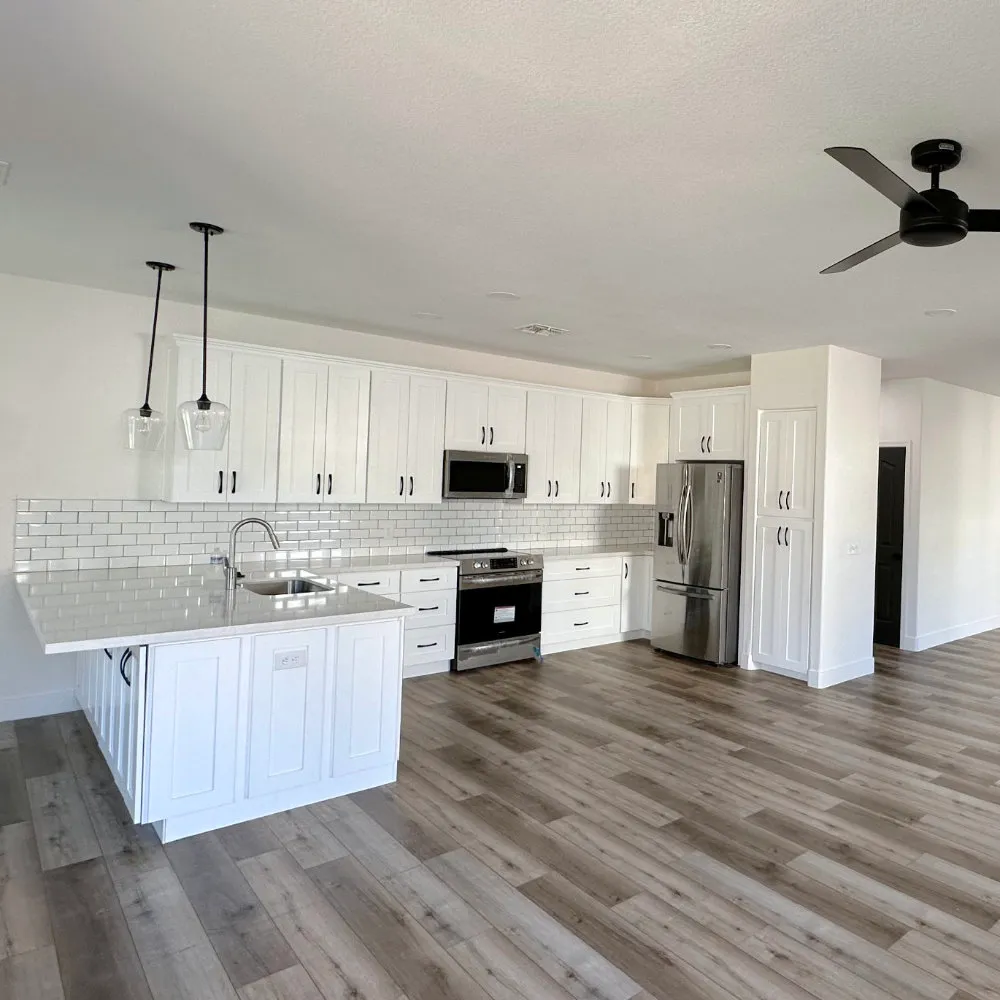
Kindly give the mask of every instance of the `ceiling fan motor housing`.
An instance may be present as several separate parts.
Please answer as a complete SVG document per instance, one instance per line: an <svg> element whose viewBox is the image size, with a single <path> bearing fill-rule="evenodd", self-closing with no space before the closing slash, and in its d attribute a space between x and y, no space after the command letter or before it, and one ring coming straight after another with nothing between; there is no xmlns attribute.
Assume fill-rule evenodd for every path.
<svg viewBox="0 0 1000 1000"><path fill-rule="evenodd" d="M899 232L902 241L911 245L929 247L945 246L963 240L968 232L968 205L952 191L941 188L921 192L922 197L937 210L929 213L924 205L918 202L906 205L901 211Z"/></svg>

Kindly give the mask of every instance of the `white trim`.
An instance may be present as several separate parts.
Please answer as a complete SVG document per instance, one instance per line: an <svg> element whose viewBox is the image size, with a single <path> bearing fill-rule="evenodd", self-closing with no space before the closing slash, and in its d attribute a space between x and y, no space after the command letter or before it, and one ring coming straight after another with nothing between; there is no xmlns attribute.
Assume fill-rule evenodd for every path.
<svg viewBox="0 0 1000 1000"><path fill-rule="evenodd" d="M811 688L825 688L874 673L874 656L869 656L831 668L822 671L810 669L808 675L808 683Z"/></svg>
<svg viewBox="0 0 1000 1000"><path fill-rule="evenodd" d="M796 680L805 681L807 678L807 671L781 666L773 666L754 662L750 660L751 665L747 669L756 670L766 672Z"/></svg>
<svg viewBox="0 0 1000 1000"><path fill-rule="evenodd" d="M634 630L623 633L612 633L602 636L589 636L582 638L563 641L546 643L543 637L541 649L542 657L552 654L612 644L650 637L650 632L646 630Z"/></svg>
<svg viewBox="0 0 1000 1000"><path fill-rule="evenodd" d="M995 629L1000 628L1000 616L991 617L915 636L905 636L908 644L905 648L909 651L920 651L965 638Z"/></svg>
<svg viewBox="0 0 1000 1000"><path fill-rule="evenodd" d="M76 711L80 706L73 688L64 690L9 697L0 699L0 722L16 720Z"/></svg>
<svg viewBox="0 0 1000 1000"><path fill-rule="evenodd" d="M722 395L740 395L749 396L751 386L748 384L737 386L732 386L709 389L679 390L671 393L669 398L673 399L682 398L695 398L714 397Z"/></svg>
<svg viewBox="0 0 1000 1000"><path fill-rule="evenodd" d="M411 666L404 665L403 670L403 680L449 672L451 663L450 660L416 664Z"/></svg>

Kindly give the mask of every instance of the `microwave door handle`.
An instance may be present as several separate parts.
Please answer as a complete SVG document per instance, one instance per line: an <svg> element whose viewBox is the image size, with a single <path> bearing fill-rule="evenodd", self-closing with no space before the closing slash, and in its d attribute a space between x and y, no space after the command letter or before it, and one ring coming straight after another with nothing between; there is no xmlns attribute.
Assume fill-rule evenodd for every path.
<svg viewBox="0 0 1000 1000"><path fill-rule="evenodd" d="M505 467L505 477L504 494L509 497L513 495L514 467L514 460L507 460Z"/></svg>

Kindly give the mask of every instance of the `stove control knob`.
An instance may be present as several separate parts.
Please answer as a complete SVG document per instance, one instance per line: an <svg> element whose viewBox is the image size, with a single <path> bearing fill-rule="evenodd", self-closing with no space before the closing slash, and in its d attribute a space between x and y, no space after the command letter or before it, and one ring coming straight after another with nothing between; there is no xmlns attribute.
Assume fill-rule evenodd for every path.
<svg viewBox="0 0 1000 1000"><path fill-rule="evenodd" d="M485 568L485 564L481 561L475 561L473 565L473 569L478 569Z"/></svg>
<svg viewBox="0 0 1000 1000"><path fill-rule="evenodd" d="M521 566L528 566L532 565L533 561L531 558L525 557L520 560Z"/></svg>

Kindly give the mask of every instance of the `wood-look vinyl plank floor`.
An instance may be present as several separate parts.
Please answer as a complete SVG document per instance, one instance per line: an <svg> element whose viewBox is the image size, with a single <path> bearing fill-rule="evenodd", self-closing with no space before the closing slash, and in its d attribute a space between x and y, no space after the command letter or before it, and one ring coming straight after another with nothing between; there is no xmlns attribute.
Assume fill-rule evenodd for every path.
<svg viewBox="0 0 1000 1000"><path fill-rule="evenodd" d="M550 656L544 661L406 682L399 776L395 784L162 846L149 828L132 826L88 726L80 713L0 724L0 998L14 1000L651 1000L1000 1000L1000 671L1000 631L914 655L878 647L876 675L820 693L774 675L705 668L661 656L642 641Z"/></svg>

